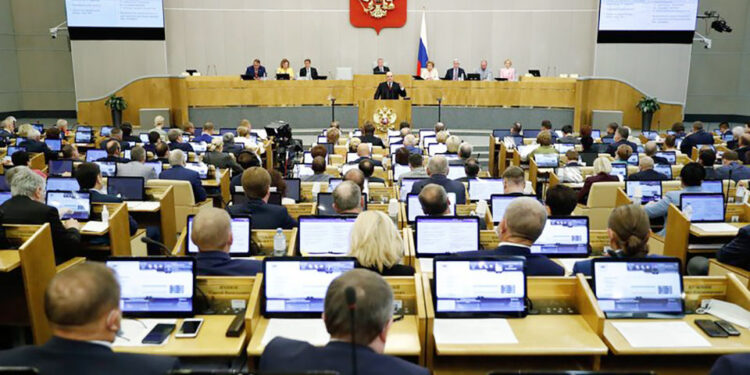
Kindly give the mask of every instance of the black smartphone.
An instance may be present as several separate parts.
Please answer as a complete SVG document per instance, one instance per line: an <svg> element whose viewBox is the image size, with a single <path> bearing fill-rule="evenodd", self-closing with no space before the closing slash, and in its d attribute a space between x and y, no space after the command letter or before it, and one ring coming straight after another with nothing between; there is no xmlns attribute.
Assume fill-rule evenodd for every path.
<svg viewBox="0 0 750 375"><path fill-rule="evenodd" d="M710 337L727 337L730 335L720 327L714 321L706 319L699 319L694 321L697 326L702 330Z"/></svg>
<svg viewBox="0 0 750 375"><path fill-rule="evenodd" d="M144 338L142 341L143 344L161 344L172 332L175 328L175 324L160 323L155 326Z"/></svg>
<svg viewBox="0 0 750 375"><path fill-rule="evenodd" d="M740 331L730 323L726 321L722 320L720 320L715 322L716 324L730 336L738 336L740 335Z"/></svg>

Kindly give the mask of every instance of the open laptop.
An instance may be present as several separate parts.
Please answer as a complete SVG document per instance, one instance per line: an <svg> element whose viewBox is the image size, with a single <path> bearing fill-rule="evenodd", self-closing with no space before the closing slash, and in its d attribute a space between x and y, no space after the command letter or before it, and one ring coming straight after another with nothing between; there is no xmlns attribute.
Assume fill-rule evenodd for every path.
<svg viewBox="0 0 750 375"><path fill-rule="evenodd" d="M526 297L527 293L524 258L520 257L481 257L441 256L435 258L433 265L434 288L433 297L433 304L435 312L435 318L483 318L524 317L527 313Z"/></svg>
<svg viewBox="0 0 750 375"><path fill-rule="evenodd" d="M455 180L466 177L465 169L463 164L461 165L449 165L449 172L447 176L448 179Z"/></svg>
<svg viewBox="0 0 750 375"><path fill-rule="evenodd" d="M333 192L338 185L343 182L343 179L341 178L330 178L329 181L329 186L328 190L329 192Z"/></svg>
<svg viewBox="0 0 750 375"><path fill-rule="evenodd" d="M407 199L406 205L407 213L407 219L409 223L413 223L417 217L425 215L423 209L419 200L419 194L408 194ZM447 195L450 203L448 209L449 207L449 215L455 215L456 199L456 194L450 191Z"/></svg>
<svg viewBox="0 0 750 375"><path fill-rule="evenodd" d="M338 256L349 254L350 232L357 218L354 216L299 216L298 243L300 253L304 256L312 255L317 256L331 255Z"/></svg>
<svg viewBox="0 0 750 375"><path fill-rule="evenodd" d="M440 217L418 216L415 221L415 256L419 259L422 270L429 270L433 268L432 258L438 255L443 255L480 250L479 237L479 218L475 216L444 216Z"/></svg>
<svg viewBox="0 0 750 375"><path fill-rule="evenodd" d="M480 79L480 74L478 73L467 73L466 76L466 80L469 81L479 81Z"/></svg>
<svg viewBox="0 0 750 375"><path fill-rule="evenodd" d="M48 166L48 175L53 176L58 176L64 173L72 173L73 169L73 160L50 160Z"/></svg>
<svg viewBox="0 0 750 375"><path fill-rule="evenodd" d="M399 177L402 175L411 171L411 168L407 165L402 165L394 163L393 165L392 163L393 180L398 182Z"/></svg>
<svg viewBox="0 0 750 375"><path fill-rule="evenodd" d="M531 254L542 254L547 256L556 258L573 257L586 258L589 254L589 218L586 216L549 216L546 221L542 233L536 241L531 245Z"/></svg>
<svg viewBox="0 0 750 375"><path fill-rule="evenodd" d="M56 208L60 214L60 219L63 220L71 219L82 220L89 220L91 213L91 202L90 193L86 192L52 191L47 191L46 196L46 204Z"/></svg>
<svg viewBox="0 0 750 375"><path fill-rule="evenodd" d="M556 143L552 146L561 154L565 154L567 151L571 150L575 150L575 144L565 143Z"/></svg>
<svg viewBox="0 0 750 375"><path fill-rule="evenodd" d="M417 177L413 178L409 177L406 177L401 179L400 194L400 199L403 203L407 200L407 196L411 191L414 183L426 179L426 177Z"/></svg>
<svg viewBox="0 0 750 375"><path fill-rule="evenodd" d="M701 188L703 192L716 193L722 193L723 195L724 189L724 185L723 180L703 180L702 183Z"/></svg>
<svg viewBox="0 0 750 375"><path fill-rule="evenodd" d="M296 178L299 178L305 176L309 176L314 174L311 164L296 164L294 167L294 174ZM357 165L353 165L354 169L355 168L359 167ZM344 174L343 172L342 175Z"/></svg>
<svg viewBox="0 0 750 375"><path fill-rule="evenodd" d="M153 162L145 162L144 164L151 167L155 172L157 177L160 175L163 170L163 165L161 162L157 161Z"/></svg>
<svg viewBox="0 0 750 375"><path fill-rule="evenodd" d="M101 127L100 128L100 136L105 137L109 137L111 133L111 131L113 127L111 126L103 126Z"/></svg>
<svg viewBox="0 0 750 375"><path fill-rule="evenodd" d="M121 287L120 307L125 317L189 317L194 315L195 285L196 270L194 257L176 257L172 258L152 257L111 257L105 263L114 273Z"/></svg>
<svg viewBox="0 0 750 375"><path fill-rule="evenodd" d="M286 192L285 196L296 201L294 202L300 202L300 192L301 180L298 178L285 178L284 180L286 184Z"/></svg>
<svg viewBox="0 0 750 375"><path fill-rule="evenodd" d="M150 143L149 138L149 137L148 133L140 133L138 136L141 142L141 143L148 144Z"/></svg>
<svg viewBox="0 0 750 375"><path fill-rule="evenodd" d="M492 133L494 138L499 138L501 139L511 135L511 133L510 129L493 129Z"/></svg>
<svg viewBox="0 0 750 375"><path fill-rule="evenodd" d="M612 163L611 165L612 169L611 170L610 175L614 176L618 176L622 177L623 181L627 179L628 171L628 165L625 163Z"/></svg>
<svg viewBox="0 0 750 375"><path fill-rule="evenodd" d="M207 150L207 144L200 142L189 142L192 148L195 153L205 153Z"/></svg>
<svg viewBox="0 0 750 375"><path fill-rule="evenodd" d="M725 212L726 208L724 202L724 195L720 193L683 193L680 197L680 208L683 213L686 213L686 210L692 209L692 213L689 217L691 223L704 223L725 222Z"/></svg>
<svg viewBox="0 0 750 375"><path fill-rule="evenodd" d="M337 215L333 206L334 201L332 192L322 192L317 194L317 209L319 215ZM363 210L367 210L367 193L362 193L362 197L364 198L364 203Z"/></svg>
<svg viewBox="0 0 750 375"><path fill-rule="evenodd" d="M669 163L673 165L676 164L677 157L676 155L676 151L657 151L654 156L660 157L666 159Z"/></svg>
<svg viewBox="0 0 750 375"><path fill-rule="evenodd" d="M490 199L493 222L497 224L504 218L504 213L511 202L515 199L521 197L526 197L536 199L535 195L513 195L497 194L493 194Z"/></svg>
<svg viewBox="0 0 750 375"><path fill-rule="evenodd" d="M208 165L203 163L193 162L189 162L185 164L185 168L198 172L201 179L207 179L208 177Z"/></svg>
<svg viewBox="0 0 750 375"><path fill-rule="evenodd" d="M12 156L15 152L22 151L26 151L26 148L23 146L8 146L6 150L6 154L4 158L5 161L10 161L12 160Z"/></svg>
<svg viewBox="0 0 750 375"><path fill-rule="evenodd" d="M1 205L6 201L12 198L12 195L10 191L0 191L0 205Z"/></svg>
<svg viewBox="0 0 750 375"><path fill-rule="evenodd" d="M146 201L145 192L145 182L143 177L109 177L107 180L107 192L108 194L117 196L126 201Z"/></svg>
<svg viewBox="0 0 750 375"><path fill-rule="evenodd" d="M673 174L672 170L671 165L667 164L656 164L655 163L654 168L655 171L664 175L670 180L673 178Z"/></svg>
<svg viewBox="0 0 750 375"><path fill-rule="evenodd" d="M592 279L594 292L599 306L607 318L675 318L684 314L684 306L682 298L683 288L680 261L675 258L622 258L602 257L593 260L593 268Z"/></svg>
<svg viewBox="0 0 750 375"><path fill-rule="evenodd" d="M540 70L535 69L532 69L528 70L528 73L535 77L541 77L541 73Z"/></svg>
<svg viewBox="0 0 750 375"><path fill-rule="evenodd" d="M86 162L95 162L95 161L100 159L105 158L108 156L106 150L98 149L89 149L86 153Z"/></svg>
<svg viewBox="0 0 750 375"><path fill-rule="evenodd" d="M55 151L60 151L62 147L62 140L58 139L45 139L44 141L50 150Z"/></svg>
<svg viewBox="0 0 750 375"><path fill-rule="evenodd" d="M632 199L636 196L641 196L641 204L645 204L654 201L659 201L662 197L662 184L660 180L644 180L640 181L627 181L625 185L628 197Z"/></svg>
<svg viewBox="0 0 750 375"><path fill-rule="evenodd" d="M433 156L440 153L444 153L447 152L447 147L445 144L441 143L429 143L427 147L429 156Z"/></svg>
<svg viewBox="0 0 750 375"><path fill-rule="evenodd" d="M235 257L246 257L251 256L251 233L252 223L250 215L231 215L231 228L233 241L229 251L230 256ZM191 234L193 231L193 223L195 215L190 214L187 218L187 230L186 237L188 240L187 254L197 254L199 250L198 246L192 241Z"/></svg>
<svg viewBox="0 0 750 375"><path fill-rule="evenodd" d="M629 165L638 166L639 162L639 155L637 152L633 152L629 158L628 157L627 164Z"/></svg>
<svg viewBox="0 0 750 375"><path fill-rule="evenodd" d="M95 163L99 166L102 176L107 177L112 177L116 176L117 170L117 163L115 162L93 162Z"/></svg>
<svg viewBox="0 0 750 375"><path fill-rule="evenodd" d="M469 196L471 201L486 200L490 200L493 195L504 194L503 178L493 179L489 179L484 179L468 180L468 188Z"/></svg>
<svg viewBox="0 0 750 375"><path fill-rule="evenodd" d="M261 312L265 318L319 318L323 311L325 295L330 283L339 276L355 267L355 259L344 257L266 257L263 261L263 281L261 297Z"/></svg>
<svg viewBox="0 0 750 375"><path fill-rule="evenodd" d="M92 133L89 129L89 131L84 131L79 128L76 132L75 135L74 141L78 144L88 144L92 142Z"/></svg>
<svg viewBox="0 0 750 375"><path fill-rule="evenodd" d="M49 176L46 181L46 191L59 191L72 192L79 191L80 187L77 179L70 177L55 177Z"/></svg>
<svg viewBox="0 0 750 375"><path fill-rule="evenodd" d="M539 168L556 168L559 166L559 162L560 154L534 154L534 160Z"/></svg>

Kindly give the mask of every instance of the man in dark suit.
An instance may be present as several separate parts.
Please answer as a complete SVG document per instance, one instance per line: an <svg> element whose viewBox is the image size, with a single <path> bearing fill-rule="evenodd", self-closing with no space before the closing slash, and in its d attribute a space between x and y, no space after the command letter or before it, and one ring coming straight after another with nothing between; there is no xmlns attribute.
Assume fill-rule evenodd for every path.
<svg viewBox="0 0 750 375"><path fill-rule="evenodd" d="M714 180L721 179L715 168L716 154L713 150L708 149L704 149L699 152L698 163L704 167L705 173L705 180Z"/></svg>
<svg viewBox="0 0 750 375"><path fill-rule="evenodd" d="M104 158L101 158L95 161L102 162L106 162L127 163L131 160L121 157L120 158L121 148L119 141L115 140L111 140L106 143L106 149L108 156Z"/></svg>
<svg viewBox="0 0 750 375"><path fill-rule="evenodd" d="M260 162L255 154L250 151L245 150L239 153L236 159L238 164L245 170L252 167L260 167ZM230 185L230 192L236 192L235 187L242 186L242 173L238 173L231 178Z"/></svg>
<svg viewBox="0 0 750 375"><path fill-rule="evenodd" d="M720 262L745 269L750 271L750 224L740 229L736 237L722 247L717 253L717 258Z"/></svg>
<svg viewBox="0 0 750 375"><path fill-rule="evenodd" d="M91 375L99 374L120 375L134 374L145 375L162 375L180 366L178 360L172 357L137 354L116 353L112 351L111 345L121 327L122 313L119 307L120 297L120 287L112 271L102 264L94 262L86 262L72 267L57 274L50 283L45 293L45 313L50 323L53 336L49 341L39 346L24 346L0 352L0 366L26 366L36 368L40 374L68 374Z"/></svg>
<svg viewBox="0 0 750 375"><path fill-rule="evenodd" d="M732 354L719 357L712 367L709 375L744 375L750 373L750 354Z"/></svg>
<svg viewBox="0 0 750 375"><path fill-rule="evenodd" d="M645 156L639 159L639 172L633 174L628 176L628 180L634 181L651 180L669 180L668 176L665 175L654 170L654 160L647 156Z"/></svg>
<svg viewBox="0 0 750 375"><path fill-rule="evenodd" d="M30 153L44 153L46 161L52 160L56 160L58 157L58 153L53 151L49 148L45 142L40 141L41 136L39 132L35 129L29 133L29 137L18 145L26 148L26 151Z"/></svg>
<svg viewBox="0 0 750 375"><path fill-rule="evenodd" d="M380 83L374 95L374 99L378 100L379 99L387 100L396 99L400 97L406 97L406 90L397 82L393 82L393 73L389 71L386 75L386 81Z"/></svg>
<svg viewBox="0 0 750 375"><path fill-rule="evenodd" d="M419 194L422 188L428 184L436 184L442 186L449 193L456 193L456 204L466 204L466 193L464 184L460 182L451 180L447 178L449 170L448 162L444 156L440 155L437 155L430 158L426 169L427 173L430 177L428 178L414 183L412 187L411 194Z"/></svg>
<svg viewBox="0 0 750 375"><path fill-rule="evenodd" d="M300 69L299 75L299 79L306 79L315 80L319 78L316 68L312 67L311 66L311 60L309 59L305 59L304 62L304 67Z"/></svg>
<svg viewBox="0 0 750 375"><path fill-rule="evenodd" d="M563 267L543 255L531 253L530 247L542 233L547 219L547 210L535 199L527 197L520 197L512 201L506 209L503 219L496 228L501 243L496 249L488 251L484 250L470 253L464 253L460 255L522 256L526 258L527 276L563 276L565 272Z"/></svg>
<svg viewBox="0 0 750 375"><path fill-rule="evenodd" d="M194 199L196 203L202 202L206 199L207 195L206 191L202 184L199 173L195 171L185 168L186 155L180 150L174 150L169 153L169 163L171 168L163 170L159 175L159 179L166 180L178 180L190 182L194 195Z"/></svg>
<svg viewBox="0 0 750 375"><path fill-rule="evenodd" d="M194 152L192 146L188 143L183 142L182 131L178 129L170 129L168 132L169 147L171 151L172 150L179 149L186 153L190 152Z"/></svg>
<svg viewBox="0 0 750 375"><path fill-rule="evenodd" d="M266 69L261 64L260 59L254 59L253 64L246 69L245 75L250 77L255 80L259 80L266 77Z"/></svg>
<svg viewBox="0 0 750 375"><path fill-rule="evenodd" d="M56 263L62 263L77 255L77 250L81 245L81 236L79 231L82 226L77 220L71 219L61 222L58 209L44 203L46 198L44 194L45 182L43 178L27 167L16 167L10 183L13 197L6 201L0 207L4 212L3 223L10 224L50 224Z"/></svg>
<svg viewBox="0 0 750 375"><path fill-rule="evenodd" d="M253 276L257 273L262 271L262 263L256 260L232 259L229 253L234 239L232 234L231 219L227 212L221 209L211 207L200 211L194 218L190 238L200 250L196 257L198 275L211 276Z"/></svg>
<svg viewBox="0 0 750 375"><path fill-rule="evenodd" d="M376 67L373 68L373 74L384 74L390 72L390 71L389 67L385 66L383 58L378 58Z"/></svg>
<svg viewBox="0 0 750 375"><path fill-rule="evenodd" d="M750 168L741 164L737 152L730 150L724 153L722 159L723 165L716 170L716 172L718 179L730 179L736 182L743 180L750 179Z"/></svg>
<svg viewBox="0 0 750 375"><path fill-rule="evenodd" d="M649 141L643 146L645 155L651 157L655 165L656 164L671 164L666 158L658 156L656 154L658 150L658 145L653 141Z"/></svg>
<svg viewBox="0 0 750 375"><path fill-rule="evenodd" d="M228 210L231 215L252 215L252 229L291 229L297 226L297 221L292 218L289 214L286 207L267 203L270 195L271 178L269 172L260 167L253 167L244 171L242 177L242 184L245 196L248 198L248 202L240 205L233 205L228 207Z"/></svg>
<svg viewBox="0 0 750 375"><path fill-rule="evenodd" d="M156 144L155 151L156 161L158 161L164 164L169 164L169 154L170 154L168 145L164 142L160 142Z"/></svg>
<svg viewBox="0 0 750 375"><path fill-rule="evenodd" d="M455 181L463 182L467 182L471 180L477 180L478 173L480 172L480 166L478 161L474 158L469 158L464 164L464 171L466 176L458 179Z"/></svg>
<svg viewBox="0 0 750 375"><path fill-rule="evenodd" d="M140 137L132 135L132 124L128 122L123 122L121 126L122 134L122 140L125 142L132 142L141 143Z"/></svg>
<svg viewBox="0 0 750 375"><path fill-rule="evenodd" d="M750 133L745 133L739 138L738 143L738 147L736 150L739 160L746 164L750 164L750 160L747 156L747 154L750 150Z"/></svg>
<svg viewBox="0 0 750 375"><path fill-rule="evenodd" d="M374 135L375 131L375 126L369 121L364 124L363 129L363 134L360 138L362 143L369 143L374 146L385 147L382 139Z"/></svg>
<svg viewBox="0 0 750 375"><path fill-rule="evenodd" d="M384 183L384 179L377 177L373 177L374 172L375 168L373 161L369 159L364 159L358 163L358 167L363 173L368 183Z"/></svg>
<svg viewBox="0 0 750 375"><path fill-rule="evenodd" d="M99 144L101 149L106 149L108 143L113 140L118 142L120 146L121 150L126 150L130 148L130 143L123 140L123 131L119 128L112 128L109 137L102 140Z"/></svg>
<svg viewBox="0 0 750 375"><path fill-rule="evenodd" d="M446 70L445 80L465 80L466 76L464 69L460 67L460 63L458 59L453 59L453 68Z"/></svg>
<svg viewBox="0 0 750 375"><path fill-rule="evenodd" d="M401 359L383 354L389 330L393 322L393 291L383 277L374 272L363 269L356 269L347 272L334 280L329 286L325 297L323 319L332 340L325 347L316 347L306 342L277 337L267 344L260 359L259 371L271 373L297 373L328 370L344 374L374 375L378 374L429 375L429 370ZM353 289L356 296L356 303L354 307L354 323L351 322L350 308L346 296L348 289ZM356 352L357 368L353 369L351 360L352 350ZM353 333L351 325L355 324Z"/></svg>
<svg viewBox="0 0 750 375"><path fill-rule="evenodd" d="M680 146L680 151L684 154L691 156L692 148L698 145L714 145L714 138L712 134L705 131L703 123L699 121L693 122L693 131L684 138Z"/></svg>
<svg viewBox="0 0 750 375"><path fill-rule="evenodd" d="M637 145L634 143L627 140L630 134L630 129L625 126L619 126L615 132L613 140L614 142L608 145L606 152L614 157L618 147L624 144L630 146L633 152L637 152Z"/></svg>
<svg viewBox="0 0 750 375"><path fill-rule="evenodd" d="M362 143L357 146L357 152L358 158L347 164L357 164L363 160L371 160L375 166L382 166L382 162L378 160L373 160L371 157L370 147L366 144Z"/></svg>
<svg viewBox="0 0 750 375"><path fill-rule="evenodd" d="M159 133L153 131L148 133L149 144L142 145L147 152L151 152L155 157L156 155L156 147L159 143L161 138L160 137Z"/></svg>
<svg viewBox="0 0 750 375"><path fill-rule="evenodd" d="M362 212L363 203L361 191L358 185L352 181L342 181L334 190L332 194L334 202L333 203L333 208L337 215L344 216L351 216L355 217Z"/></svg>

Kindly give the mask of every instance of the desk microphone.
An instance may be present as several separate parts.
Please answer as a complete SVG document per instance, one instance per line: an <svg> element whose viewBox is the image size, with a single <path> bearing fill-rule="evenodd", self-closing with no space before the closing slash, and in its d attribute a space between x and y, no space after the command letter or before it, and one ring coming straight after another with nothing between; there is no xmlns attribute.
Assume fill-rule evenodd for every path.
<svg viewBox="0 0 750 375"><path fill-rule="evenodd" d="M354 288L350 286L345 289L345 295L348 308L350 312L351 328L351 350L352 370L352 374L357 375L356 349L355 334L355 321L356 299L356 292Z"/></svg>
<svg viewBox="0 0 750 375"><path fill-rule="evenodd" d="M148 244L154 245L160 248L161 252L166 256L172 256L170 249L164 244L160 242L154 240L146 236L142 236L144 237L141 237L141 242Z"/></svg>

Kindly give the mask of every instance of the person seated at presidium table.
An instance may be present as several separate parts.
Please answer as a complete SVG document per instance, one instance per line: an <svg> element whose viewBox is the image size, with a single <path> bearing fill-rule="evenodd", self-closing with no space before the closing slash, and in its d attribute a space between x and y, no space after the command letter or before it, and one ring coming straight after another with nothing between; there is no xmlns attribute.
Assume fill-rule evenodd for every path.
<svg viewBox="0 0 750 375"><path fill-rule="evenodd" d="M285 74L289 75L289 79L292 80L295 78L294 69L290 67L290 64L288 59L285 58L281 60L279 68L277 68L276 72L277 76L279 74Z"/></svg>
<svg viewBox="0 0 750 375"><path fill-rule="evenodd" d="M260 167L253 167L244 171L242 175L242 184L245 196L248 198L248 202L240 205L231 205L227 209L231 215L252 215L252 229L291 229L297 226L297 221L290 216L286 207L267 203L270 195L271 177L268 171Z"/></svg>
<svg viewBox="0 0 750 375"><path fill-rule="evenodd" d="M196 267L199 275L214 276L253 276L262 270L262 263L256 260L234 259L230 256L229 251L234 240L231 225L231 218L226 211L218 208L210 207L200 211L193 219L192 229L190 239L198 247L199 252L196 256Z"/></svg>
<svg viewBox="0 0 750 375"><path fill-rule="evenodd" d="M453 59L453 67L447 70L444 79L447 80L462 80L466 79L466 74L463 68L460 67L460 61L457 59Z"/></svg>
<svg viewBox="0 0 750 375"><path fill-rule="evenodd" d="M433 61L427 61L426 66L426 68L422 69L420 75L423 80L439 80L439 74L437 70L435 69Z"/></svg>
<svg viewBox="0 0 750 375"><path fill-rule="evenodd" d="M482 81L492 81L493 79L492 70L488 67L488 63L487 60L481 60L480 65L480 67L475 70L475 74L479 74L479 79Z"/></svg>
<svg viewBox="0 0 750 375"><path fill-rule="evenodd" d="M374 94L374 99L376 100L381 99L386 100L397 99L400 97L406 98L407 96L406 91L400 83L393 81L393 72L386 72L386 81L379 84Z"/></svg>
<svg viewBox="0 0 750 375"><path fill-rule="evenodd" d="M258 59L254 59L252 65L247 67L245 75L255 80L259 80L265 78L267 75L265 67L261 66L261 61Z"/></svg>
<svg viewBox="0 0 750 375"><path fill-rule="evenodd" d="M299 73L298 80L315 80L319 78L318 74L317 69L311 66L311 61L309 58L304 60L304 67L300 69Z"/></svg>
<svg viewBox="0 0 750 375"><path fill-rule="evenodd" d="M512 67L512 62L509 58L504 61L504 68L501 68L499 74L499 78L503 78L509 81L515 81L516 79L516 75L515 68Z"/></svg>

